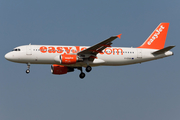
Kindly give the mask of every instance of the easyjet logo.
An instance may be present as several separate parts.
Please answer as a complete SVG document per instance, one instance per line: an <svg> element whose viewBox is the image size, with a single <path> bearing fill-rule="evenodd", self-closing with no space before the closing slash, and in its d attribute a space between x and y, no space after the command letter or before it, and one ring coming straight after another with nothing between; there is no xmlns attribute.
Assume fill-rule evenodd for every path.
<svg viewBox="0 0 180 120"><path fill-rule="evenodd" d="M158 38L159 34L162 32L165 27L164 28L162 24L158 29L156 29L153 35L150 40L149 40L147 44L150 45L152 44L154 40Z"/></svg>
<svg viewBox="0 0 180 120"><path fill-rule="evenodd" d="M65 57L65 59L75 59L72 57Z"/></svg>
<svg viewBox="0 0 180 120"><path fill-rule="evenodd" d="M57 47L49 46L51 47L41 46L40 48L40 52L45 53L59 53L64 54L77 53L88 48L85 47L76 46L72 47ZM107 48L103 51L105 52L99 51L94 50L94 52L98 52L100 54L104 54L111 55L111 54L115 55L115 54L119 55L119 54L123 55L123 50L120 48Z"/></svg>

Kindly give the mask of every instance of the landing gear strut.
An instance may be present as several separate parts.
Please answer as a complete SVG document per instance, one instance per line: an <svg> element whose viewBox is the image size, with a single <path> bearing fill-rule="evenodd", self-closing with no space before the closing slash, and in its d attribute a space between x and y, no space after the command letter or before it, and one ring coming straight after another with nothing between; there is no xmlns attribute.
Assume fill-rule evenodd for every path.
<svg viewBox="0 0 180 120"><path fill-rule="evenodd" d="M26 71L27 74L30 73L30 63L27 63L27 67L28 69Z"/></svg>

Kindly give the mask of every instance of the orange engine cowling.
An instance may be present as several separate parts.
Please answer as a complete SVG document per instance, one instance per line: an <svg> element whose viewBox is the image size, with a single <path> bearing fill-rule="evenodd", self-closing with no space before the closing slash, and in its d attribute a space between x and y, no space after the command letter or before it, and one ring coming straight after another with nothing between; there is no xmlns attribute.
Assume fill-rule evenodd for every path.
<svg viewBox="0 0 180 120"><path fill-rule="evenodd" d="M74 68L60 65L52 65L51 68L51 73L54 74L58 75L65 74L68 72L73 72L74 70Z"/></svg>
<svg viewBox="0 0 180 120"><path fill-rule="evenodd" d="M75 64L78 60L78 59L77 55L66 55L68 54L64 55L65 54L61 55L60 56L60 63L63 64Z"/></svg>

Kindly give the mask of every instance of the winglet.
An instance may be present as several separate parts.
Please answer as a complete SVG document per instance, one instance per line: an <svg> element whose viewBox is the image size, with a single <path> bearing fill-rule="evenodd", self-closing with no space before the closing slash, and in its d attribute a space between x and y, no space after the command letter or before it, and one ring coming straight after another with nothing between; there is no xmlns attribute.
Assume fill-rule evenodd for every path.
<svg viewBox="0 0 180 120"><path fill-rule="evenodd" d="M119 37L120 39L122 34L117 35L118 39Z"/></svg>

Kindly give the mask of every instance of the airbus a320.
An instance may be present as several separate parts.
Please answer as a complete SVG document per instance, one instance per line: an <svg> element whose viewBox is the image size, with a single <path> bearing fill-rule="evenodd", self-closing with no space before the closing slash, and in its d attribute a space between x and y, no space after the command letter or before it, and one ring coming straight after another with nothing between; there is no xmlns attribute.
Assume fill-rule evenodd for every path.
<svg viewBox="0 0 180 120"><path fill-rule="evenodd" d="M27 64L27 68L26 73L30 73L30 64L51 64L51 70L52 74L58 75L62 75L67 73L72 72L76 69L80 70L79 78L84 78L85 74L82 68L84 67L86 72L90 72L92 69L92 67L99 66L119 66L133 64L141 63L166 57L173 55L173 52L169 51L176 46L169 46L164 48L165 43L169 25L169 23L160 23L159 25L147 39L141 46L135 48L129 47L111 47L113 40L121 37L121 35L113 36L99 43L92 46L65 46L61 45L55 46L57 45L25 45L14 48L13 50L5 55L5 58L10 61L18 63L23 63Z"/></svg>

